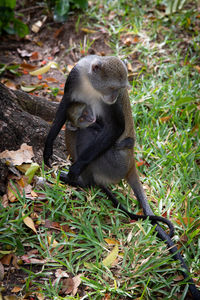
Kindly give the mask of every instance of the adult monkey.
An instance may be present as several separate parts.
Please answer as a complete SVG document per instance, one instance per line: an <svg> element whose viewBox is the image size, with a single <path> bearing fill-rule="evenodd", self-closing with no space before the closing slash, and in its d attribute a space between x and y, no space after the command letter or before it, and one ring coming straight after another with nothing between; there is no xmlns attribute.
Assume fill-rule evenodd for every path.
<svg viewBox="0 0 200 300"><path fill-rule="evenodd" d="M77 133L76 151L78 156L82 152L87 148L88 141L95 141L99 134L102 130L103 126L102 122L96 122L96 118L92 110L91 106L86 104L82 102L72 102L68 108L66 116L67 116L66 127L68 129L71 131L75 131L79 130ZM102 186L103 191L108 195L110 199L113 203L115 207L118 207L127 215L133 220L140 220L138 219L146 220L147 218L152 221L158 221L167 224L170 230L169 236L172 237L174 233L174 228L171 222L165 218L153 215L137 215L130 212L121 204L107 188ZM113 163L115 164L116 156L120 157L121 153L118 151L122 150L129 149L133 150L134 142L133 138L128 137L123 140L114 144L106 154L108 162L110 162L114 159ZM68 176L65 172L61 172L60 179L65 182L68 182ZM87 137L84 137L85 132L80 129L90 127L86 133ZM106 161L104 156L103 159L102 164L105 168ZM94 181L88 181L87 184L94 184ZM79 185L83 186L84 185L79 179ZM99 160L97 163L97 168L99 168ZM88 175L85 176L88 178Z"/></svg>
<svg viewBox="0 0 200 300"><path fill-rule="evenodd" d="M130 104L127 88L127 72L125 66L122 61L115 57L109 57L89 56L80 60L70 73L66 81L63 99L60 104L54 121L46 140L44 152L44 160L47 165L49 164L49 159L53 151L53 142L66 120L66 113L68 108L73 101L83 102L92 107L93 112L96 117L96 122L102 125L102 129L94 141L94 131L91 126L82 130L81 140L76 141L76 131L72 131L66 130L66 144L68 151L74 162L65 178L66 182L73 185L81 184L79 185L97 184L104 187L111 183L117 183L124 177L131 186L146 215L154 215L148 203L142 186L139 180L133 155L133 150L129 149L125 149L117 152L113 151L112 146L130 136L135 142L135 136ZM169 236L158 224L156 228L159 237L166 242L175 259L180 261L183 269L183 275L187 280L194 300L200 300L200 294L189 275L189 271L180 253ZM105 188L108 195L112 196L111 192ZM110 152L113 152L113 157L110 156Z"/></svg>

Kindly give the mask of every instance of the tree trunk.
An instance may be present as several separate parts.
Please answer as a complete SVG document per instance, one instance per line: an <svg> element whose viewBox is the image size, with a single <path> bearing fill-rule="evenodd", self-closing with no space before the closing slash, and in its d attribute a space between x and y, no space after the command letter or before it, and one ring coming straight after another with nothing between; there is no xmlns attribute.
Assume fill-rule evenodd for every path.
<svg viewBox="0 0 200 300"><path fill-rule="evenodd" d="M21 144L25 143L33 147L34 155L34 160L40 164L41 164L44 145L45 140L50 127L48 123L54 119L55 113L59 103L53 103L43 98L28 95L28 94L21 91L14 91L7 88L7 87L0 83L0 153L5 150L16 150L20 148ZM61 132L55 142L54 150L54 154L61 159L65 159L66 155L64 137L64 132ZM7 166L0 160L0 193L5 192L5 183L8 173Z"/></svg>

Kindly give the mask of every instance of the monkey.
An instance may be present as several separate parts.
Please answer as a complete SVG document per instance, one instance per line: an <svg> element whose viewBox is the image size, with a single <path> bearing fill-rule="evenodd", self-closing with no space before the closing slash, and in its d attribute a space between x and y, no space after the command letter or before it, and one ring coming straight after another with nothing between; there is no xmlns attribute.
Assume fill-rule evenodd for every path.
<svg viewBox="0 0 200 300"><path fill-rule="evenodd" d="M135 195L143 209L145 215L152 216L153 212L148 202L137 172L133 149L115 150L113 146L116 142L120 142L126 138L131 137L135 144L135 133L129 97L127 89L128 84L126 67L124 63L116 57L108 56L102 57L95 55L91 55L83 58L79 61L69 74L65 84L64 94L56 114L55 119L49 132L45 144L43 156L45 164L49 166L49 160L53 153L53 142L66 120L66 113L69 107L72 102L83 102L91 106L93 113L96 118L95 123L88 127L80 130L77 139L77 132L66 129L65 133L67 149L72 158L73 163L70 168L68 173L65 177L65 182L72 185L98 185L105 189L107 195L112 194L107 187L110 184L116 184L122 179L126 180L133 190ZM200 299L200 294L189 274L189 270L176 246L170 237L156 222L152 221L156 226L157 235L166 243L175 260L180 260L183 274L189 285L190 292L195 300ZM95 124L102 127L96 136Z"/></svg>
<svg viewBox="0 0 200 300"><path fill-rule="evenodd" d="M94 115L90 106L84 103L80 102L73 102L69 107L67 113L67 120L66 125L67 129L74 131L80 129L88 127L95 123L96 119ZM150 220L159 221L167 224L170 230L169 236L172 237L174 233L174 228L171 222L163 217L155 216L140 215L134 214L130 212L121 204L119 202L104 186L102 189L109 197L113 203L115 207L118 207L127 215L133 220L137 220L141 219L144 220L148 218ZM133 138L128 137L121 141L115 144L114 147L115 150L132 149L133 147ZM101 128L100 124L94 124L93 127L93 136L96 136ZM66 178L66 174L62 171L60 174L60 180L65 182ZM76 139L79 140L79 134ZM80 149L80 147L78 144L77 148ZM80 137L81 139L81 132Z"/></svg>
<svg viewBox="0 0 200 300"><path fill-rule="evenodd" d="M78 102L73 102L69 107L67 111L67 118L66 125L67 129L74 131L78 130L80 128L85 128L95 123L96 119L94 115L90 106L85 104L86 103ZM132 149L133 147L133 139L128 137L119 143L115 143L115 149L120 150L122 150L126 148L128 149ZM97 133L101 129L101 125L95 124L95 129L96 127Z"/></svg>
<svg viewBox="0 0 200 300"><path fill-rule="evenodd" d="M73 102L69 107L67 111L67 117L66 126L68 130L75 131L79 129L77 128L85 128L89 126L95 122L96 120L95 116L94 115L90 106L82 102Z"/></svg>

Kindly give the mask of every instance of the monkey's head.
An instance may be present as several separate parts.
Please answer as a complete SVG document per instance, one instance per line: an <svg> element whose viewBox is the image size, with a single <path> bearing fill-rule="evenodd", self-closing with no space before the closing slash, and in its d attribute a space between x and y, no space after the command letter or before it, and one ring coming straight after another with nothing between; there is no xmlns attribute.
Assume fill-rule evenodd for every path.
<svg viewBox="0 0 200 300"><path fill-rule="evenodd" d="M67 119L66 126L69 130L74 131L78 129L79 128L85 128L96 122L96 118L93 113L92 108L84 103L78 102L73 102L68 109L67 114Z"/></svg>
<svg viewBox="0 0 200 300"><path fill-rule="evenodd" d="M95 57L91 61L88 77L92 85L96 90L102 94L102 100L107 104L112 104L116 101L118 96L121 89L129 86L127 75L127 69L125 65L119 58L111 56L103 57L97 56L93 56Z"/></svg>

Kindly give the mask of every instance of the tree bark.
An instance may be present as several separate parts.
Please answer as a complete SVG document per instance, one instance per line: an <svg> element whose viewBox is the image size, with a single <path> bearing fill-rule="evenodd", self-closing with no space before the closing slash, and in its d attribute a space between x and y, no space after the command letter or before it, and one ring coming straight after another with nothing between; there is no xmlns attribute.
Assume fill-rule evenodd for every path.
<svg viewBox="0 0 200 300"><path fill-rule="evenodd" d="M47 122L53 121L58 104L59 103L53 103L43 98L28 95L28 94L21 91L14 91L7 88L7 87L0 83L0 153L5 150L16 150L20 148L21 144L25 143L33 147L34 156L34 160L40 164L41 164L44 145L45 140L49 130L50 126ZM66 154L64 136L64 132L61 131L54 144L54 154L61 159L66 159ZM7 167L0 160L0 193L5 192L5 183L8 172Z"/></svg>

